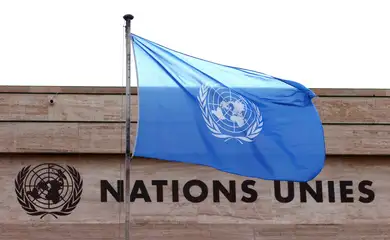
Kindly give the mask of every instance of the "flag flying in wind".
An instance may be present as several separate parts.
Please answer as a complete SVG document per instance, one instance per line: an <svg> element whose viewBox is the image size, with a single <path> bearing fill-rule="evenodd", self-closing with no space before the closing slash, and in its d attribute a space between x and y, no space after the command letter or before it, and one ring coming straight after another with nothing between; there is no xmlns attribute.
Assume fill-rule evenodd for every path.
<svg viewBox="0 0 390 240"><path fill-rule="evenodd" d="M281 79L255 71L218 64L184 54L133 34L132 38L138 81L138 90L139 114L137 135L133 155L135 156L202 165L214 168L229 173L268 180L274 180L306 182L317 176L322 170L325 159L325 141L321 120L312 100L316 95L304 86L296 82Z"/></svg>

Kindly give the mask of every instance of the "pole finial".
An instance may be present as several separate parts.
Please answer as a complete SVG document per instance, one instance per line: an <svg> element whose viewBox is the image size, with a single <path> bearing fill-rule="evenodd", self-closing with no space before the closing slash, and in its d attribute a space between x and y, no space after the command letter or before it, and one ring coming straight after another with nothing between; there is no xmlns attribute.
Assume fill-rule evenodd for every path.
<svg viewBox="0 0 390 240"><path fill-rule="evenodd" d="M130 14L127 14L123 16L123 17L125 21L131 20L135 17L134 16Z"/></svg>

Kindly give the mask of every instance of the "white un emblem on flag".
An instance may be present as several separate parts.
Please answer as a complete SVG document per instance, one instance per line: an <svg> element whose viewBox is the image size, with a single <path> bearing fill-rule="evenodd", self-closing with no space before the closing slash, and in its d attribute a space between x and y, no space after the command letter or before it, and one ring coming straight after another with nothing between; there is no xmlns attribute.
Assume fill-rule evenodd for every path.
<svg viewBox="0 0 390 240"><path fill-rule="evenodd" d="M200 87L198 99L204 120L208 128L216 138L225 139L225 142L231 139L235 139L242 144L245 142L251 142L258 136L261 131L263 126L262 116L258 107L251 101L236 93L231 91L231 89L222 87L216 87L214 88L209 85L204 84Z"/></svg>

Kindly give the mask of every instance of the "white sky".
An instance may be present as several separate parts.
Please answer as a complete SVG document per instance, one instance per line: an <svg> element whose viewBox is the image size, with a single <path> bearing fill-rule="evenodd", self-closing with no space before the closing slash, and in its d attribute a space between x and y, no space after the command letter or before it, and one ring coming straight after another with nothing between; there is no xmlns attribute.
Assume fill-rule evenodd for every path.
<svg viewBox="0 0 390 240"><path fill-rule="evenodd" d="M259 71L272 75L302 83L309 87L354 88L390 88L390 0L325 0L321 1L307 0L268 0L242 0L238 1L220 0L80 0L0 0L0 85L23 85L124 86L126 80L122 77L123 53L123 15L127 13L133 14L132 31L138 35L166 46L201 58L221 63Z"/></svg>

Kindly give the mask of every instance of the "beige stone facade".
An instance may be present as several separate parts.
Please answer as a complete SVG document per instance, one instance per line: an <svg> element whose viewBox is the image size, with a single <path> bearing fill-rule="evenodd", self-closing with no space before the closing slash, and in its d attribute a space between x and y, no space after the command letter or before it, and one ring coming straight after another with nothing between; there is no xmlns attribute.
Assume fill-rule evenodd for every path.
<svg viewBox="0 0 390 240"><path fill-rule="evenodd" d="M300 240L327 239L390 239L390 109L390 90L328 89L313 89L320 96L315 102L324 124L327 149L326 167L316 179L306 184L268 181L246 178L224 173L207 167L148 159L135 159L132 163L131 179L133 191L131 209L132 226L131 230L132 240L144 239L173 240L212 239L263 240L296 239ZM0 240L32 239L95 240L123 239L124 230L123 180L124 176L124 88L72 87L34 87L0 86ZM58 200L57 208L43 209L45 200L31 198L35 187L50 171L71 190ZM133 90L133 132L135 136L137 93ZM66 176L61 176L57 170L65 170Z"/></svg>

